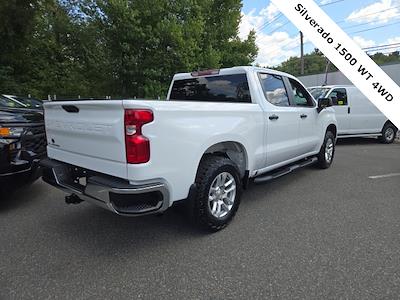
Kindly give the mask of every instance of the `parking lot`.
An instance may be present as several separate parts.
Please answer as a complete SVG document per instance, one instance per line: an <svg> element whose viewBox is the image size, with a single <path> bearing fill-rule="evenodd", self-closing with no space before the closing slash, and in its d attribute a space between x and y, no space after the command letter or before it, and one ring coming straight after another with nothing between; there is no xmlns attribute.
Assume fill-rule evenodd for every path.
<svg viewBox="0 0 400 300"><path fill-rule="evenodd" d="M174 299L200 299L265 298L269 297L314 299L335 298L359 299L398 298L400 290L400 176L395 175L400 172L400 144L382 145L371 139L354 139L340 142L337 148L336 159L331 169L323 170L310 167L263 185L253 185L244 193L238 214L229 227L215 234L206 234L190 224L181 211L174 209L161 216L151 216L139 218L123 218L86 203L75 206L65 206L63 193L39 181L0 202L0 299L52 298L85 299L105 298Z"/></svg>

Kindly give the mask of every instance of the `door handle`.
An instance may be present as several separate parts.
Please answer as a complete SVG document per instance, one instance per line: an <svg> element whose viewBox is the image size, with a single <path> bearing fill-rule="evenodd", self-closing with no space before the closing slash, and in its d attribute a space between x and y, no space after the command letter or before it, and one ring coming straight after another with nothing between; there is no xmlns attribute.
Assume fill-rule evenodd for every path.
<svg viewBox="0 0 400 300"><path fill-rule="evenodd" d="M278 116L274 114L274 115L269 116L269 119L272 120L278 120L279 118L279 116Z"/></svg>
<svg viewBox="0 0 400 300"><path fill-rule="evenodd" d="M302 114L301 116L300 114L300 118L304 119L308 117L306 114Z"/></svg>
<svg viewBox="0 0 400 300"><path fill-rule="evenodd" d="M348 114L352 113L351 112L351 108L349 106L348 108Z"/></svg>

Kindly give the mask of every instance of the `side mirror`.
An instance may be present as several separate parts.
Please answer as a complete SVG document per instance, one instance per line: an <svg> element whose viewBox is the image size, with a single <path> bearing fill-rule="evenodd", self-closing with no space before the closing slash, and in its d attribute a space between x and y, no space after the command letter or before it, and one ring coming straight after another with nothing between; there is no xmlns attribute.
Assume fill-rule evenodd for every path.
<svg viewBox="0 0 400 300"><path fill-rule="evenodd" d="M332 100L329 98L319 98L318 101L318 112L320 112L324 109L328 107L334 106L333 105Z"/></svg>

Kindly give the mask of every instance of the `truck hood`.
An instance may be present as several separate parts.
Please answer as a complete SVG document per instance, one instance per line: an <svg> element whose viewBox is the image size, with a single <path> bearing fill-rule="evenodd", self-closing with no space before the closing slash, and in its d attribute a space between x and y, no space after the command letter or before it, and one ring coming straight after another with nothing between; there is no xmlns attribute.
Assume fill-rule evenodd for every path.
<svg viewBox="0 0 400 300"><path fill-rule="evenodd" d="M15 123L43 123L44 119L43 112L35 110L25 109L5 108L1 107L0 110L0 124Z"/></svg>

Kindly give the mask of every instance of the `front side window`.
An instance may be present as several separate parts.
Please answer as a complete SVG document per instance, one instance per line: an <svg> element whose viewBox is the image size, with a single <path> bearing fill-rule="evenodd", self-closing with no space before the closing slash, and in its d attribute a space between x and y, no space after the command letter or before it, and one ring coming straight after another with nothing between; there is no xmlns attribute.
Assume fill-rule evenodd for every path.
<svg viewBox="0 0 400 300"><path fill-rule="evenodd" d="M175 101L194 101L217 102L228 102L251 103L251 97L247 78L246 74L236 74L234 75L222 75L206 77L200 77L174 81L170 97L170 100Z"/></svg>
<svg viewBox="0 0 400 300"><path fill-rule="evenodd" d="M297 81L293 79L289 78L289 81L292 89L294 102L296 106L314 107L314 102L312 98L305 88Z"/></svg>
<svg viewBox="0 0 400 300"><path fill-rule="evenodd" d="M348 105L347 92L345 88L337 88L339 89L335 89L330 93L329 98L331 99L334 106L344 106Z"/></svg>
<svg viewBox="0 0 400 300"><path fill-rule="evenodd" d="M274 75L270 74L260 73L259 77L264 93L265 97L267 101L274 105L286 107L290 105L289 99L287 93L284 83L283 78L278 75Z"/></svg>

